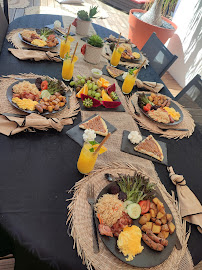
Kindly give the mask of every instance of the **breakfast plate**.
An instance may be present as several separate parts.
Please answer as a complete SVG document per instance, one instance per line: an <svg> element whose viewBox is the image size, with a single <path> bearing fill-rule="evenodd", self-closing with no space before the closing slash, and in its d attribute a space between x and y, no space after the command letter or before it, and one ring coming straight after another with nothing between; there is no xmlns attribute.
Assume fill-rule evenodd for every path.
<svg viewBox="0 0 202 270"><path fill-rule="evenodd" d="M111 237L99 234L104 244L109 251L116 257L125 263L126 263L132 266L139 267L147 268L148 267L153 267L158 265L162 263L169 257L172 252L175 245L176 245L177 239L176 231L174 231L174 233L167 238L168 242L168 246L162 251L161 252L153 250L149 247L142 241L141 240L141 244L144 248L142 252L134 257L134 259L130 261L126 261L126 257L119 251L117 244L117 238L113 236L114 237ZM157 187L155 191L156 195L155 196L164 204L165 210L168 214L169 213L171 212L168 206L164 200L158 188ZM105 194L109 193L110 187L115 183L111 183L101 190L97 198L97 200ZM141 228L141 226L138 221L137 219L133 220L133 224L131 225L135 225ZM98 228L99 222L98 218L97 217L96 220L96 224Z"/></svg>
<svg viewBox="0 0 202 270"><path fill-rule="evenodd" d="M139 94L138 99L138 104L139 108L144 115L151 120L157 123L160 123L165 125L172 126L176 125L182 122L183 118L183 114L182 111L178 105L173 101L171 100L173 99L167 98L170 100L170 104L169 107L174 109L176 112L180 114L180 117L178 121L174 121L172 124L172 122L168 123L162 123L151 118L149 114L143 109L140 103L141 103L140 96ZM147 98L152 94L150 93L144 93ZM160 95L165 97L167 96L164 95Z"/></svg>
<svg viewBox="0 0 202 270"><path fill-rule="evenodd" d="M24 43L37 48L44 49L49 49L53 48L58 47L60 43L60 39L59 38L55 36L55 40L56 39L58 43L54 46L50 47L51 46L40 46L33 44L30 42L24 39L23 38L21 33L18 33L18 36L20 40ZM35 31L38 32L36 33L40 35L40 29L35 29Z"/></svg>
<svg viewBox="0 0 202 270"><path fill-rule="evenodd" d="M14 94L13 91L13 86L14 86L20 83L21 82L26 81L32 84L35 84L36 79L27 79L23 80L17 81L9 86L7 90L7 98L12 105L13 106L19 110L21 110L22 111L30 114L31 113L37 113L41 115L47 115L56 113L63 110L66 107L67 103L62 107L61 107L57 110L53 110L52 112L46 111L42 112L44 113L38 113L40 112L36 110L36 109L32 111L30 110L19 108L17 104L12 101L13 95ZM62 95L68 100L67 92L64 91Z"/></svg>

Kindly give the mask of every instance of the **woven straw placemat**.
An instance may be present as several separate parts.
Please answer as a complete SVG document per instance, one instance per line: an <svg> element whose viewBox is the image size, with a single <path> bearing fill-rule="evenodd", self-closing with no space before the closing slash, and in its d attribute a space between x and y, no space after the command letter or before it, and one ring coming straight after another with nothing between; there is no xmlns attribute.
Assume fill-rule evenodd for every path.
<svg viewBox="0 0 202 270"><path fill-rule="evenodd" d="M91 208L87 201L87 190L88 184L92 183L94 185L95 193L95 199L102 189L109 183L104 176L105 173L110 173L117 176L117 173L134 175L133 174L138 171L147 176L150 180L152 182L156 183L165 201L169 207L175 220L176 228L176 232L182 245L182 250L177 250L174 246L174 248L168 259L158 266L150 268L142 268L140 269L160 270L164 269L169 270L189 270L193 269L193 264L192 259L187 247L189 232L186 236L186 222L182 221L178 207L177 201L168 193L158 177L153 165L149 168L140 163L133 165L121 163L121 164L114 163L98 169L90 174L89 176L85 177L75 184L74 189L74 194L70 204L68 206L68 215L67 222L71 229L71 235L74 240L74 249L76 246L78 254L89 270L95 269L96 270L138 270L139 268L130 266L116 258L105 246L99 236L99 242L100 252L96 255L93 250L93 230L92 223Z"/></svg>
<svg viewBox="0 0 202 270"><path fill-rule="evenodd" d="M173 101L174 102L179 106L183 113L183 119L181 123L180 123L176 125L170 127L172 128L177 128L188 129L188 131L179 131L171 130L163 131L158 128L158 126L162 128L168 128L171 126L166 126L165 124L161 123L156 123L145 116L140 110L137 101L138 103L138 98L137 93L144 93L142 92L138 92L134 94L127 100L129 111L132 116L139 124L142 128L149 130L149 131L154 133L159 134L163 137L170 139L172 138L177 139L181 139L185 137L189 137L193 134L195 126L194 121L191 116L189 112L177 102ZM134 108L131 102L131 100L134 102L136 109L140 114L140 116L137 116L134 112Z"/></svg>
<svg viewBox="0 0 202 270"><path fill-rule="evenodd" d="M28 0L8 0L8 5L9 9L19 9L28 7L30 3L29 2ZM3 8L3 0L0 0L0 3Z"/></svg>
<svg viewBox="0 0 202 270"><path fill-rule="evenodd" d="M54 79L47 76L43 76L34 74L31 73L27 74L9 75L0 78L0 84L1 88L0 93L0 113L8 113L23 114L27 115L27 113L24 113L13 106L8 100L6 95L8 87L12 84L17 81L19 81L14 78L20 78L24 80L28 79L29 78L33 79L39 77L43 78L44 79L48 77L50 79ZM48 115L45 117L55 117L60 119L65 118L75 117L78 114L79 110L79 104L77 100L74 91L72 95L70 98L70 109L67 108L67 106L61 111L60 112ZM65 90L68 87L64 84ZM20 83L23 80L19 80Z"/></svg>

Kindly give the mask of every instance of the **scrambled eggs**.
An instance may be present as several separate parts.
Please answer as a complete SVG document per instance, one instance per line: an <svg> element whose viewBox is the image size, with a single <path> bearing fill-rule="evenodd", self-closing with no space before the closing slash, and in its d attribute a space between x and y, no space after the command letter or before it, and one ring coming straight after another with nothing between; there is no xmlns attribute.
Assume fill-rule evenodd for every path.
<svg viewBox="0 0 202 270"><path fill-rule="evenodd" d="M176 121L178 121L180 118L181 117L179 112L176 112L174 108L170 107L172 108L168 107L164 107L164 108L172 118Z"/></svg>
<svg viewBox="0 0 202 270"><path fill-rule="evenodd" d="M128 256L126 259L126 261L130 261L134 259L135 255L141 253L144 247L142 246L141 245L142 232L141 232L140 228L134 225L130 227L125 227L121 233L119 235L117 242L117 244L120 250L124 255L124 256Z"/></svg>
<svg viewBox="0 0 202 270"><path fill-rule="evenodd" d="M47 45L47 43L43 40L38 39L34 39L31 43L31 44L36 45L42 47Z"/></svg>
<svg viewBox="0 0 202 270"><path fill-rule="evenodd" d="M16 103L17 104L19 108L26 110L34 111L35 109L35 105L39 104L38 103L37 101L32 101L31 99L27 99L23 98L24 99L19 99L18 97L14 97L13 99L12 97L12 102Z"/></svg>
<svg viewBox="0 0 202 270"><path fill-rule="evenodd" d="M140 54L136 52L133 52L132 55L137 59L141 58L140 57Z"/></svg>

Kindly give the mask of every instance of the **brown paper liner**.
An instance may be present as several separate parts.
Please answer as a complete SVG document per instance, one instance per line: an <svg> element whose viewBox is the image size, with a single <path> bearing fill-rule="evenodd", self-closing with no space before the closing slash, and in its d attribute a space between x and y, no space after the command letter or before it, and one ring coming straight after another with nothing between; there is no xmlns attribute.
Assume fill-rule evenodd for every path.
<svg viewBox="0 0 202 270"><path fill-rule="evenodd" d="M177 201L168 193L158 177L153 165L149 168L140 162L134 165L122 163L113 163L98 169L90 174L89 176L85 177L75 184L74 189L74 194L70 204L68 206L68 212L67 223L71 229L71 235L74 240L74 249L76 246L78 254L81 258L84 264L86 264L88 270L92 270L94 266L94 270L137 270L141 268L130 266L116 258L105 246L99 236L99 242L100 252L96 255L93 250L93 245L92 234L93 234L91 210L90 206L87 201L87 188L90 183L94 184L95 194L95 199L101 190L110 183L104 177L105 172L110 173L116 176L119 173L132 175L136 171L140 172L150 178L150 181L156 183L175 220L176 232L182 245L182 249L178 251L175 247L169 257L161 264L155 267L149 268L142 268L140 269L160 270L164 269L169 270L189 270L193 269L193 264L192 259L187 247L187 243L190 233L186 234L186 222L181 219Z"/></svg>
<svg viewBox="0 0 202 270"><path fill-rule="evenodd" d="M173 101L174 102L179 106L183 113L183 118L182 122L176 125L170 127L162 123L156 123L148 118L141 112L137 103L138 99L138 97L136 93L129 98L127 102L130 113L132 116L138 123L142 128L149 130L149 131L154 133L159 134L163 137L170 139L172 138L175 139L181 139L185 137L189 137L193 134L195 126L194 121L191 116L189 112L181 105L177 102ZM171 130L163 131L158 128L157 125L162 128L179 128L188 129L188 131L179 131ZM137 116L134 112L134 108L131 102L131 100L134 102L136 109L140 114L140 116ZM139 93L144 93L142 92L136 92Z"/></svg>
<svg viewBox="0 0 202 270"><path fill-rule="evenodd" d="M30 78L33 79L39 77L40 77L44 79L48 77L50 79L54 79L47 76L43 76L34 74L33 73L29 73L29 74L10 75L2 77L0 83L1 87L0 94L0 113L9 113L22 114L27 115L27 114L16 108L9 102L6 95L8 87L12 84L17 81L15 78L21 78L25 80ZM48 115L45 117L52 117L61 119L63 118L67 118L74 117L78 114L79 110L79 104L76 98L75 93L74 91L72 95L70 98L70 109L67 108L67 106L61 111L60 112ZM64 85L67 90L67 87L64 83Z"/></svg>

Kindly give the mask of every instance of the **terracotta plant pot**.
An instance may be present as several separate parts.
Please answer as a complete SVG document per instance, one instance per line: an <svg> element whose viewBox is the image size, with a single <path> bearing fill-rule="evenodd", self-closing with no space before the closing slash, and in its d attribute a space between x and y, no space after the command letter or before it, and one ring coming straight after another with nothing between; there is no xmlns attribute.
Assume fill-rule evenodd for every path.
<svg viewBox="0 0 202 270"><path fill-rule="evenodd" d="M139 50L141 50L144 45L152 34L154 31L159 39L160 39L163 44L165 44L168 39L172 37L177 28L177 27L173 22L166 18L162 16L162 19L171 24L174 28L175 29L168 29L161 27L155 26L144 22L139 19L132 13L136 12L143 13L147 12L142 10L136 9L131 9L129 15L129 33L128 38L136 45Z"/></svg>
<svg viewBox="0 0 202 270"><path fill-rule="evenodd" d="M85 36L88 35L89 30L91 23L91 21L85 21L78 18L77 17L76 25L77 23L76 28L76 33L79 35Z"/></svg>
<svg viewBox="0 0 202 270"><path fill-rule="evenodd" d="M100 63L100 61L102 53L103 47L101 48L96 47L89 45L91 44L86 44L85 52L84 56L84 60L87 62L91 63L92 64L96 64Z"/></svg>

